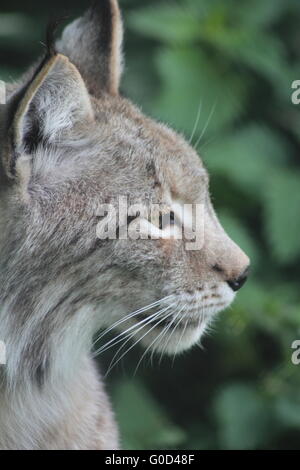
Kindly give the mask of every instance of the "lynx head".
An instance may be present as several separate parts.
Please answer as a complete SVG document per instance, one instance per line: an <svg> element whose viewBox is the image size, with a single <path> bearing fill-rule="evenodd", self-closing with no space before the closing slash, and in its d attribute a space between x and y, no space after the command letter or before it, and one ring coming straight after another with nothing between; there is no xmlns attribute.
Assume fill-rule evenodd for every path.
<svg viewBox="0 0 300 470"><path fill-rule="evenodd" d="M19 86L13 86L1 117L3 130L1 156L1 271L6 273L2 279L1 296L14 311L15 328L23 329L23 355L40 358L36 369L45 363L50 341L57 346L90 340L98 328L114 326L122 332L129 331L135 342L138 338L149 348L172 353L188 348L197 341L214 315L229 305L245 280L249 259L227 235L221 226L210 202L207 173L198 155L182 137L169 128L146 117L131 103L118 93L122 66L122 26L117 0L99 0L86 14L66 27L61 38L37 68L29 73ZM103 205L111 204L117 211L120 196L133 203L142 202L146 208L159 203L170 216L169 224L173 226L180 224L180 207L186 204L199 204L203 209L203 241L199 250L187 250L186 240L165 236L159 225L156 239L123 239L117 234L128 223L134 222L134 213L119 223L116 239L98 239L97 228L103 217ZM147 222L141 213L138 222ZM29 346L28 336L33 335Z"/></svg>

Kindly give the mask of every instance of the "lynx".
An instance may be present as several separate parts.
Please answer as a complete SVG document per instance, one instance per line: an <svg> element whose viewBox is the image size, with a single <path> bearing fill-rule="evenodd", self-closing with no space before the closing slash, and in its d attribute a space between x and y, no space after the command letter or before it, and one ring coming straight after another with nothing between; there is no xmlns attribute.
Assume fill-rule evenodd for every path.
<svg viewBox="0 0 300 470"><path fill-rule="evenodd" d="M27 72L19 82L7 85L7 103L1 106L0 285L0 338L6 346L6 364L1 366L0 407L0 448L5 449L117 449L121 446L115 420L101 377L94 364L91 352L95 333L102 331L102 346L107 330L117 332L116 338L141 342L146 350L175 354L197 343L216 313L227 307L246 279L249 260L239 247L229 238L218 221L209 198L207 172L195 150L179 135L168 127L144 116L141 111L118 93L122 67L122 24L117 0L99 0L83 16L67 26L53 48L50 44L43 60ZM202 204L205 209L204 239L202 249L195 251L186 250L184 240L165 237L154 239L99 239L96 235L101 204L116 205L120 196L146 204L162 204L169 209L170 224L176 224L175 204Z"/></svg>

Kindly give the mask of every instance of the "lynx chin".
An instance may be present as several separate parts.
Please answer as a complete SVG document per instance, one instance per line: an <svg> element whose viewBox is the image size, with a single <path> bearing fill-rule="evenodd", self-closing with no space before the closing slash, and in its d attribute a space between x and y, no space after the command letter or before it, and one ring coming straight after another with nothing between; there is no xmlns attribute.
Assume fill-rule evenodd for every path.
<svg viewBox="0 0 300 470"><path fill-rule="evenodd" d="M0 449L118 449L120 445L117 427L101 377L94 364L91 353L96 334L101 330L101 351L119 342L131 347L139 342L148 351L174 355L190 347L199 340L216 313L227 307L246 279L249 259L227 235L221 226L210 202L207 173L199 157L184 139L168 127L144 116L141 111L118 93L122 67L122 24L117 0L98 0L84 15L67 26L56 44L49 42L46 55L17 82L7 86L6 104L0 107L1 142L0 251L0 337L6 345L6 365L0 366ZM185 239L162 237L155 239L98 239L95 229L100 220L99 209L104 204L114 205L117 214L119 197L126 197L130 204L163 205L173 227L178 223L175 206L198 203L204 207L205 219L202 248L197 251L186 250ZM118 232L135 219L133 214L120 222ZM115 331L114 340L107 341L106 331Z"/></svg>

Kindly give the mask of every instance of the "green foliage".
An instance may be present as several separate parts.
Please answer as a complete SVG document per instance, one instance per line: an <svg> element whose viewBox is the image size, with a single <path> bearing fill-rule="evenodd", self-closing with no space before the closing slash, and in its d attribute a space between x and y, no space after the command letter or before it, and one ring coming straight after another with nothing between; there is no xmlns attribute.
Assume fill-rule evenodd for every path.
<svg viewBox="0 0 300 470"><path fill-rule="evenodd" d="M300 201L300 193L299 189L300 175L300 171L281 169L281 171L270 172L267 183L267 190L264 194L264 199L266 223L266 231L273 249L274 256L282 263L294 263L299 259L300 251L300 219L299 215Z"/></svg>
<svg viewBox="0 0 300 470"><path fill-rule="evenodd" d="M124 380L115 391L115 401L117 405L116 411L121 427L121 433L124 437L123 442L123 446L127 449L136 449L153 448L157 449L172 448L184 443L185 439L185 435L182 430L170 422L164 411L152 397L143 384L136 380L132 381Z"/></svg>
<svg viewBox="0 0 300 470"><path fill-rule="evenodd" d="M255 387L244 384L235 383L223 388L215 398L215 411L219 429L219 436L221 447L225 449L252 449L259 446L270 433L270 417L268 401L259 394Z"/></svg>
<svg viewBox="0 0 300 470"><path fill-rule="evenodd" d="M152 369L147 363L138 370L139 380L124 378L117 370L110 381L125 448L171 448L228 449L299 448L300 436L299 368L291 363L291 343L300 336L299 278L300 272L300 164L300 110L291 101L291 82L300 78L299 46L300 3L295 0L203 0L128 0L123 2L127 28L126 39L126 65L123 92L140 104L146 112L169 123L192 139L192 143L199 151L211 175L211 188L214 204L228 233L245 249L252 259L252 277L239 294L232 308L223 313L211 336L204 340L205 351L198 349L176 359L172 368L172 361L155 362ZM4 0L3 12L11 14L5 18L0 10L0 52L5 59L1 61L0 77L16 76L39 51L38 39L42 37L43 15L50 1L43 2L43 13L39 1L20 2L18 11L10 12L10 4ZM138 351L127 359L126 368L130 375L134 369L142 352ZM59 1L50 2L58 13L62 8ZM73 8L85 8L84 2L74 1Z"/></svg>
<svg viewBox="0 0 300 470"><path fill-rule="evenodd" d="M189 43L199 37L199 21L193 14L192 10L182 8L182 5L168 4L163 4L158 8L151 6L144 9L133 12L130 17L129 25L138 32L157 40L167 41L171 43Z"/></svg>
<svg viewBox="0 0 300 470"><path fill-rule="evenodd" d="M262 124L250 124L230 131L232 132L221 135L212 143L207 148L204 152L204 156L205 160L211 169L212 175L219 174L224 175L242 191L247 193L247 196L260 200L262 193L267 192L265 187L267 183L266 179L271 170L277 170L281 172L283 166L287 155L288 148L285 141L276 134Z"/></svg>

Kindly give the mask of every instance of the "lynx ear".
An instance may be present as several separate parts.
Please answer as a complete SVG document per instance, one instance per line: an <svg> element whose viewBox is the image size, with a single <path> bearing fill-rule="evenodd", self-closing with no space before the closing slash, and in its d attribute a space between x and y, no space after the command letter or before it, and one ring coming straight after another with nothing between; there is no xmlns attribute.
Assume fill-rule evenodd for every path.
<svg viewBox="0 0 300 470"><path fill-rule="evenodd" d="M12 103L7 104L13 108L13 115L11 119L10 131L11 151L7 152L5 166L10 176L14 176L17 159L24 154L30 155L41 143L48 144L58 140L63 132L69 130L77 123L93 120L93 112L88 92L82 79L76 67L63 55L56 54L46 60L35 75L30 84L18 95L12 98Z"/></svg>
<svg viewBox="0 0 300 470"><path fill-rule="evenodd" d="M87 86L90 93L98 98L103 91L114 95L118 93L120 79L122 66L122 57L121 50L123 34L122 22L117 0L96 0L93 5L84 15L67 26L56 46L57 50L68 57L76 66L80 72Z"/></svg>

